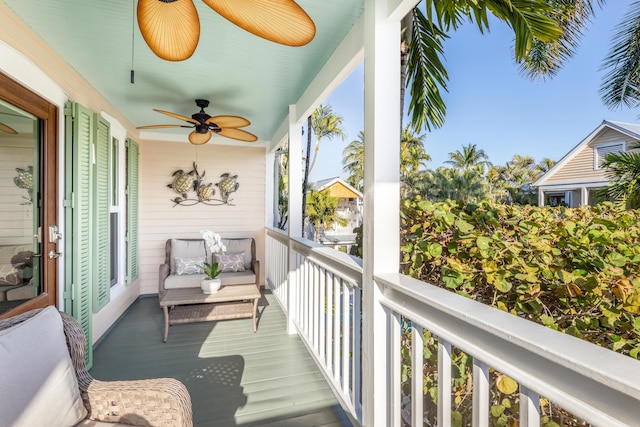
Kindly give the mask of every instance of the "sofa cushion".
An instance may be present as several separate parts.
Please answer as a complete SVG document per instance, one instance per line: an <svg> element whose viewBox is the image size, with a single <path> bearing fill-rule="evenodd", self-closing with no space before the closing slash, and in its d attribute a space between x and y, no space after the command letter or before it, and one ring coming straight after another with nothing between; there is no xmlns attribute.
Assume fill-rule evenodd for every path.
<svg viewBox="0 0 640 427"><path fill-rule="evenodd" d="M80 396L76 375L67 348L61 317L55 308L48 307L28 320L0 332L0 374L0 410L3 425L38 427L73 426L85 418L87 413Z"/></svg>
<svg viewBox="0 0 640 427"><path fill-rule="evenodd" d="M7 286L16 285L19 283L18 270L14 266L9 264L10 265L0 265L0 285L9 285Z"/></svg>
<svg viewBox="0 0 640 427"><path fill-rule="evenodd" d="M131 427L131 425L127 424L107 422L106 421L102 421L90 420L86 419L84 420L83 420L75 426L73 427Z"/></svg>
<svg viewBox="0 0 640 427"><path fill-rule="evenodd" d="M191 258L205 256L205 259L210 259L208 251L205 247L204 240L191 240L171 239L171 247L170 268L171 273L176 273L175 257L184 258Z"/></svg>
<svg viewBox="0 0 640 427"><path fill-rule="evenodd" d="M252 242L252 238L245 238L241 239L222 239L222 241L226 247L226 253L232 254L236 253L240 253L244 252L244 264L245 270L251 269L252 255L251 246Z"/></svg>
<svg viewBox="0 0 640 427"><path fill-rule="evenodd" d="M204 274L204 270L205 256L187 258L175 257L176 273L178 275Z"/></svg>
<svg viewBox="0 0 640 427"><path fill-rule="evenodd" d="M201 280L207 277L203 274L199 275L183 275L179 276L176 274L171 274L165 278L164 285L165 289L174 289L189 288L200 287Z"/></svg>
<svg viewBox="0 0 640 427"><path fill-rule="evenodd" d="M221 273L219 277L221 280L221 285L224 286L228 285L249 284L255 284L256 280L255 274L250 270L246 270L241 272L233 272Z"/></svg>
<svg viewBox="0 0 640 427"><path fill-rule="evenodd" d="M214 254L215 262L217 262L221 271L224 272L234 272L245 271L244 262L244 252L242 253L236 253L232 254L228 253L224 254Z"/></svg>

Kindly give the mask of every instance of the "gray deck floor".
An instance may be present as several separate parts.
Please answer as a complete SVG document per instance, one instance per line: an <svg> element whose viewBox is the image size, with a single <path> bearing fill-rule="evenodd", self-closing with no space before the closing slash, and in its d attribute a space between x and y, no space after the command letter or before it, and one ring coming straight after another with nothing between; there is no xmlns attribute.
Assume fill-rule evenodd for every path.
<svg viewBox="0 0 640 427"><path fill-rule="evenodd" d="M162 342L163 321L162 312L155 297L141 298L134 304L98 345L94 353L94 363L91 373L95 378L103 380L138 379L160 377L177 378L187 386L192 399L195 426L352 426L349 420L303 344L298 337L286 334L284 315L271 294L260 300L257 334L252 332L251 319L243 319L195 323L171 326L167 343Z"/></svg>

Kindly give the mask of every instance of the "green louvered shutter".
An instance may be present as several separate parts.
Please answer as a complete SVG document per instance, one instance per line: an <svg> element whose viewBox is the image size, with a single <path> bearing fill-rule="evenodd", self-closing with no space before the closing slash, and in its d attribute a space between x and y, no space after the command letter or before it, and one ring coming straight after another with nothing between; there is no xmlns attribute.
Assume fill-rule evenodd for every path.
<svg viewBox="0 0 640 427"><path fill-rule="evenodd" d="M138 226L139 192L139 145L134 141L128 138L127 143L127 187L126 191L127 197L127 229L126 233L127 251L127 284L131 283L138 277Z"/></svg>
<svg viewBox="0 0 640 427"><path fill-rule="evenodd" d="M68 103L65 109L66 121L66 178L65 201L66 234L65 239L65 310L78 320L84 331L87 341L87 351L86 360L88 367L92 367L92 317L91 296L93 273L92 250L92 190L93 186L92 169L92 141L94 134L94 122L93 113L81 105L74 103Z"/></svg>
<svg viewBox="0 0 640 427"><path fill-rule="evenodd" d="M93 193L93 203L94 213L92 218L93 224L93 259L94 263L93 274L93 312L96 313L108 303L110 299L110 206L109 179L110 175L109 162L110 132L110 124L98 114L94 114L95 126L94 147L95 155L93 171L94 182Z"/></svg>

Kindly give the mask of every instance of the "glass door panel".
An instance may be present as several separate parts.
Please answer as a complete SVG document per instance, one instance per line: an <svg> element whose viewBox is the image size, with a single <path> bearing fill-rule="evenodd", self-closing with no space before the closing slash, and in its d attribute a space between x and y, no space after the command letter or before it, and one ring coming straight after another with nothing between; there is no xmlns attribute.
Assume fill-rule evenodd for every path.
<svg viewBox="0 0 640 427"><path fill-rule="evenodd" d="M41 204L39 182L39 174L42 169L40 152L42 145L42 120L19 108L0 100L0 315L42 294L42 253L39 232L41 214L40 210Z"/></svg>

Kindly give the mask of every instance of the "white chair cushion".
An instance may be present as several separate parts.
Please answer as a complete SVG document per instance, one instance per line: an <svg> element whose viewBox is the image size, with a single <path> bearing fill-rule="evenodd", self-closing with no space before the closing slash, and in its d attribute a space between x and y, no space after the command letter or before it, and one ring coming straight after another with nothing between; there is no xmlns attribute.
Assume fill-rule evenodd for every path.
<svg viewBox="0 0 640 427"><path fill-rule="evenodd" d="M0 332L0 403L1 425L6 426L43 427L64 427L73 426L85 418L87 413L80 396L75 372L67 348L61 317L54 307L48 307L33 317L13 327Z"/></svg>

